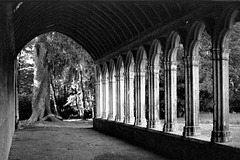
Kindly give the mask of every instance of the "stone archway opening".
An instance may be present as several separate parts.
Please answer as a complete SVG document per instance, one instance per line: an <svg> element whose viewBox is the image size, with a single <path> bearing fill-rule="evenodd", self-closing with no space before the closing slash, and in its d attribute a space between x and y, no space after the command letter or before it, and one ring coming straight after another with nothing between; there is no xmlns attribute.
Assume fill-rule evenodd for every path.
<svg viewBox="0 0 240 160"><path fill-rule="evenodd" d="M226 46L228 47L229 51L229 70L228 74L229 78L229 130L231 133L231 140L233 141L237 141L237 138L240 130L235 127L239 125L240 117L240 109L239 105L240 101L240 64L239 66L240 56L239 54L240 50L240 16L239 11L237 11L237 15L233 15L234 19L233 20L234 24L233 22L231 29L229 29L229 35L225 38L228 38Z"/></svg>
<svg viewBox="0 0 240 160"><path fill-rule="evenodd" d="M206 133L209 138L211 136L210 135L208 131L205 130L210 130L212 129L213 117L213 80L212 75L213 77L212 68L212 51L211 53L212 47L212 38L209 34L205 26L201 33L201 36L199 50L199 123L200 129L199 134L205 135Z"/></svg>
<svg viewBox="0 0 240 160"><path fill-rule="evenodd" d="M16 125L20 119L21 120L28 119L34 110L34 106L32 102L34 102L34 92L38 92L42 91L41 87L36 90L36 85L41 86L42 81L40 81L41 77L35 78L36 74L43 75L43 77L47 77L47 73L43 73L43 69L36 71L36 62L40 63L40 60L35 58L40 54L44 52L41 63L48 67L49 74L48 81L49 83L43 88L49 87L49 99L41 105L46 106L48 102L50 107L50 112L64 119L88 118L93 118L94 114L95 100L95 83L94 62L86 50L69 37L58 32L50 32L41 35L29 42L20 52L17 57L17 65L15 71L17 78L16 86L17 86L16 96L19 102L16 108ZM38 37L46 37L45 41L38 42ZM45 116L41 117L37 117L37 121ZM42 113L46 114L46 110Z"/></svg>

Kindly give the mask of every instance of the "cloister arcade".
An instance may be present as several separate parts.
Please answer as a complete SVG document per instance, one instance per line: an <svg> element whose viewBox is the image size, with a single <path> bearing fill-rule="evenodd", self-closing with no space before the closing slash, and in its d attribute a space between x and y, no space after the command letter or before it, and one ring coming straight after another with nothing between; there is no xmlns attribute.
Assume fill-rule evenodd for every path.
<svg viewBox="0 0 240 160"><path fill-rule="evenodd" d="M183 157L190 157L194 160L197 153L201 158L214 159L239 159L240 155L239 149L219 147L218 142L222 143L230 141L229 118L229 56L230 52L229 43L232 28L235 23L240 20L239 12L240 6L240 1L178 1L172 0L164 1L147 1L98 0L88 1L80 0L72 1L24 0L20 2L16 1L10 2L1 2L0 9L0 78L0 159L7 159L14 131L14 125L16 118L16 79L15 75L16 69L16 56L31 39L41 34L54 31L67 35L82 46L90 55L96 63L96 82L95 86L96 112L93 124L95 129L124 138L130 141L135 141L141 145L147 146L151 149L157 149L169 153L178 153ZM201 43L202 35L205 30L211 37L212 70L213 78L213 127L211 135L211 143L200 142L196 140L191 141L191 137L201 135L201 129L199 123L199 50ZM185 95L185 123L182 136L175 136L167 133L177 131L177 74L178 62L177 55L180 45L184 48L184 67L185 92L180 94ZM164 100L164 123L160 118L160 100ZM160 93L160 78L164 80L164 97ZM164 70L163 77L159 70Z"/></svg>
<svg viewBox="0 0 240 160"><path fill-rule="evenodd" d="M203 21L195 21L186 35L178 31L172 31L166 39L160 37L160 40L156 39L148 44L143 44L134 50L130 50L108 61L104 61L96 66L96 93L98 96L96 103L97 111L96 118L119 122L153 129L162 130L165 132L172 132L177 130L177 68L177 51L181 40L185 43L184 48L185 94L185 110L186 108L185 124L183 132L184 137L200 135L199 118L199 51L201 36L207 24ZM229 85L228 64L229 50L227 46L229 33L233 25L238 11L233 11L227 14L226 21L222 30L215 28L213 32L215 36L212 41L213 47L211 51L213 55L214 101L214 121L211 141L215 142L226 142L230 140L229 123L229 106L228 99ZM159 79L160 63L163 63L164 69L164 87L165 97L159 97ZM165 114L164 125L160 121L160 105L159 103L161 98L165 98ZM148 104L146 102L145 96L148 92ZM150 106L147 113L146 104ZM149 91L144 90L147 84ZM147 121L145 113L149 114ZM162 61L159 57L163 57ZM145 82L148 78L148 83Z"/></svg>

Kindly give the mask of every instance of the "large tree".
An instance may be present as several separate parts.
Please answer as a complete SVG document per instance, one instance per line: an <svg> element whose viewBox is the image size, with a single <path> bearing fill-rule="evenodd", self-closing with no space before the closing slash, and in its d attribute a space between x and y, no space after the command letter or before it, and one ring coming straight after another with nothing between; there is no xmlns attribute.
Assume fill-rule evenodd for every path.
<svg viewBox="0 0 240 160"><path fill-rule="evenodd" d="M36 39L35 49L34 62L35 62L34 69L33 91L32 106L32 114L28 121L30 123L31 123L35 121L43 119L43 118L45 114L45 111L47 115L51 114L50 103L50 82L49 77L50 75L49 66L46 60L47 58L47 51L46 47L47 37L44 35L40 36Z"/></svg>
<svg viewBox="0 0 240 160"><path fill-rule="evenodd" d="M47 118L54 118L51 111L50 102L50 94L54 104L54 109L52 110L54 114L58 115L58 107L56 101L57 97L62 93L63 88L65 97L66 88L72 88L75 84L75 89L77 85L78 92L79 90L83 98L83 105L85 101L85 89L89 88L85 86L90 84L86 83L93 80L93 62L91 58L85 50L78 44L68 37L59 33L55 32L50 33L44 34L38 37L34 41L34 63L35 61L34 70L34 83L33 87L32 110L32 114L28 121L30 123L39 120L44 120Z"/></svg>

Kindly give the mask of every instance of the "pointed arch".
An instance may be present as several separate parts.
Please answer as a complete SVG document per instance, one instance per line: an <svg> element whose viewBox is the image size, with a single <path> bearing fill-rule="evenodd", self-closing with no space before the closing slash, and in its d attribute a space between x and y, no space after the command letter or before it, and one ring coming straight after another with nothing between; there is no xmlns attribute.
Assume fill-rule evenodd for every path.
<svg viewBox="0 0 240 160"><path fill-rule="evenodd" d="M202 34L206 26L204 22L200 21L196 21L192 26L189 32L186 43L185 48L187 55L185 56L191 57L189 58L194 59L198 57L199 55L199 48L201 44L200 40L202 39Z"/></svg>
<svg viewBox="0 0 240 160"><path fill-rule="evenodd" d="M176 61L177 59L177 50L179 46L180 40L180 36L176 31L172 31L169 36L167 40L165 52L164 57L164 61L167 62Z"/></svg>
<svg viewBox="0 0 240 160"><path fill-rule="evenodd" d="M138 126L146 127L147 123L146 118L146 108L145 103L146 105L145 99L146 101L145 94L146 94L145 91L146 75L147 59L147 54L145 48L142 46L140 46L137 51L136 59L135 72L135 92L136 108L135 125L140 125Z"/></svg>
<svg viewBox="0 0 240 160"><path fill-rule="evenodd" d="M147 66L147 54L145 48L142 46L140 46L137 51L136 60L136 66L137 68L142 70L146 70L146 68L143 68Z"/></svg>
<svg viewBox="0 0 240 160"><path fill-rule="evenodd" d="M228 43L230 36L230 32L233 26L236 22L235 23L235 19L239 12L239 9L235 7L231 6L229 8L225 9L221 17L217 23L215 29L216 27L214 34L214 48L222 48L222 50L227 49L229 48Z"/></svg>
<svg viewBox="0 0 240 160"><path fill-rule="evenodd" d="M127 54L125 62L125 119L125 123L132 124L134 124L134 90L134 65L135 67L134 59L133 55L131 51L130 50Z"/></svg>
<svg viewBox="0 0 240 160"><path fill-rule="evenodd" d="M148 118L149 116L148 124L148 128L152 128L159 129L161 124L160 123L160 106L159 87L159 83L160 57L162 50L162 48L160 43L156 38L152 43L149 52L149 63L148 86L148 92L149 94L148 99L149 107Z"/></svg>
<svg viewBox="0 0 240 160"><path fill-rule="evenodd" d="M214 100L215 106L214 104L213 125L213 129L211 139L212 142L225 142L230 141L229 120L229 58L230 50L228 46L232 27L235 23L235 19L239 12L239 9L234 6L228 6L222 13L216 24L213 37L213 89Z"/></svg>
<svg viewBox="0 0 240 160"><path fill-rule="evenodd" d="M180 36L176 31L172 31L169 36L167 40L166 46L164 54L164 74L165 84L164 82L165 90L165 116L164 129L162 129L166 132L170 132L178 130L177 129L177 63L177 53L179 46L180 40Z"/></svg>
<svg viewBox="0 0 240 160"><path fill-rule="evenodd" d="M162 52L162 46L159 40L155 39L152 43L149 51L149 63L152 65L154 65L156 62L157 64L156 59L160 58L160 55ZM159 56L159 57L155 57L158 56Z"/></svg>
<svg viewBox="0 0 240 160"><path fill-rule="evenodd" d="M206 26L204 22L200 21L195 21L197 22L194 22L190 29L189 33L187 37L185 48L186 57L185 60L185 113L185 125L183 130L183 134L185 137L192 136L200 135L199 118L200 99L199 94L199 58L200 60L199 52L200 44L201 46L202 35Z"/></svg>

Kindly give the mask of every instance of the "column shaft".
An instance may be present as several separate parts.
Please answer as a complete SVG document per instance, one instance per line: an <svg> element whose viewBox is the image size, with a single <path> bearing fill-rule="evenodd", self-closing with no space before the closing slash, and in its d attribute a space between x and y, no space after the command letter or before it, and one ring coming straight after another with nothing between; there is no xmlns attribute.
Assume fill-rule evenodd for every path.
<svg viewBox="0 0 240 160"><path fill-rule="evenodd" d="M124 76L122 73L120 76L120 81L119 85L120 83L119 90L119 104L120 102L119 111L119 122L123 122L124 120Z"/></svg>
<svg viewBox="0 0 240 160"><path fill-rule="evenodd" d="M109 76L109 109L108 118L106 119L111 120L113 120L113 91L112 88L113 90L112 86L113 88L112 81L112 76Z"/></svg>
<svg viewBox="0 0 240 160"><path fill-rule="evenodd" d="M134 86L134 90L135 88L134 93L135 93L134 95L135 99L134 97L135 105L135 121L134 125L139 125L139 95L138 97L139 91L139 74L138 69L135 69L135 73Z"/></svg>
<svg viewBox="0 0 240 160"><path fill-rule="evenodd" d="M102 116L102 103L101 105L102 99L101 92L102 88L101 81L99 77L95 84L96 89L95 93L96 97L95 95L96 99L96 109L97 113L96 114L96 118L101 118Z"/></svg>
<svg viewBox="0 0 240 160"><path fill-rule="evenodd" d="M107 119L108 115L109 110L108 112L109 106L108 108L109 104L109 81L107 76L105 76L105 78L103 80L103 88L102 86L103 90L103 110L102 117L103 119Z"/></svg>
<svg viewBox="0 0 240 160"><path fill-rule="evenodd" d="M123 73L119 72L121 73L118 73L117 80L117 101L118 105L117 106L117 112L116 121L121 122L125 121L124 120L124 78Z"/></svg>
<svg viewBox="0 0 240 160"><path fill-rule="evenodd" d="M106 119L107 118L106 115L106 103L107 105L106 100L106 78L105 76L103 80L102 78L102 96L103 94L102 99L102 119Z"/></svg>
<svg viewBox="0 0 240 160"><path fill-rule="evenodd" d="M185 73L186 71L185 78L185 92L187 93L185 97L186 101L185 106L186 115L185 116L185 125L183 129L183 136L193 136L200 135L199 118L199 58L197 57L196 56L195 60L189 59L191 58L186 59L185 66Z"/></svg>
<svg viewBox="0 0 240 160"><path fill-rule="evenodd" d="M125 96L124 99L124 108L125 106L124 111L124 123L128 124L126 123L128 123L129 115L129 102L128 104L129 100L129 95L128 97L129 89L129 73L127 68L124 75L124 88L125 86L124 93L125 91L124 96Z"/></svg>
<svg viewBox="0 0 240 160"><path fill-rule="evenodd" d="M213 124L213 128L211 140L213 142L225 142L230 141L229 122L229 54L230 50L222 50L222 48L215 48L217 49L213 49L213 72L214 92L214 107Z"/></svg>
<svg viewBox="0 0 240 160"><path fill-rule="evenodd" d="M135 122L134 117L134 72L132 71L130 71L129 76L129 90L128 97L129 103L128 101L129 108L128 106L129 110L129 124L134 124L134 120Z"/></svg>
<svg viewBox="0 0 240 160"><path fill-rule="evenodd" d="M159 70L157 66L154 67L154 68L151 66L149 66L149 115L148 128L160 128L159 107L160 107L159 98Z"/></svg>
<svg viewBox="0 0 240 160"><path fill-rule="evenodd" d="M112 78L112 117L113 119L111 120L116 120L117 105L117 85L115 74Z"/></svg>
<svg viewBox="0 0 240 160"><path fill-rule="evenodd" d="M167 105L165 108L165 118L164 131L167 132L172 132L177 130L177 122L176 124L177 118L177 62L169 62L171 63L167 63L168 67L166 67L167 71L166 71L168 76L167 77L167 90L168 88L167 94L168 100Z"/></svg>

